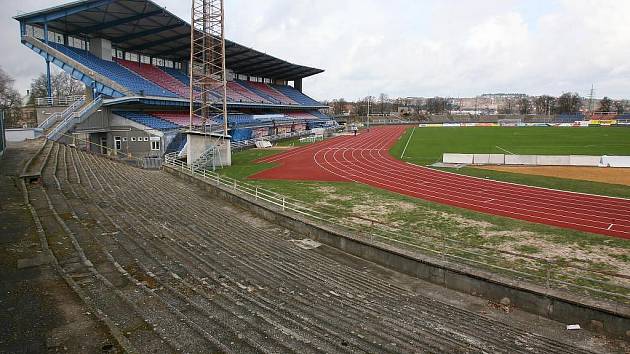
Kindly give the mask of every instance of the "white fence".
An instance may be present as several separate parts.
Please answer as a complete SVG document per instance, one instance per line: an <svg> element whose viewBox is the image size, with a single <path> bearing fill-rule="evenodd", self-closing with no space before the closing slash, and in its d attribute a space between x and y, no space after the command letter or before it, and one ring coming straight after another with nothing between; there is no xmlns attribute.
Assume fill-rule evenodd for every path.
<svg viewBox="0 0 630 354"><path fill-rule="evenodd" d="M630 156L610 156L572 155L522 155L500 154L474 154L452 153L444 153L442 163L453 164L488 165L534 166L574 166L597 167L630 167Z"/></svg>
<svg viewBox="0 0 630 354"><path fill-rule="evenodd" d="M38 106L67 106L73 103L78 100L84 100L86 95L72 95L74 96L52 97L44 97L35 99L35 104Z"/></svg>

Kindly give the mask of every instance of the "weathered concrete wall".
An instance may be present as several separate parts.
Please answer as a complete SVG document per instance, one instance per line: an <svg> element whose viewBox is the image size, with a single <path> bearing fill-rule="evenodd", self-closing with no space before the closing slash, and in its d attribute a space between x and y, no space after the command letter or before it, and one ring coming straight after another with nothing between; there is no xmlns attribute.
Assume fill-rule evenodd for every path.
<svg viewBox="0 0 630 354"><path fill-rule="evenodd" d="M111 62L113 57L112 52L112 48L111 41L103 38L90 38L90 52L97 57Z"/></svg>
<svg viewBox="0 0 630 354"><path fill-rule="evenodd" d="M251 197L191 176L187 173L165 166L164 170L197 185L211 194L234 204L270 221L340 250L405 274L411 275L445 287L498 302L507 298L511 304L523 310L568 324L579 324L585 328L603 332L611 336L630 339L630 307L604 301L598 301L566 292L545 288L529 283L517 281L503 276L421 254L403 250L384 244L374 242L361 238L346 230L332 225L317 223L298 214L282 211L257 201ZM604 325L599 328L598 323Z"/></svg>
<svg viewBox="0 0 630 354"><path fill-rule="evenodd" d="M39 137L43 134L43 130L38 128L17 128L13 129L6 129L5 133L5 137L7 142L19 142L32 139L35 139Z"/></svg>
<svg viewBox="0 0 630 354"><path fill-rule="evenodd" d="M192 133L188 132L187 137L188 141L187 146L187 162L189 166L191 164L196 160L211 146L218 143L218 147L220 154L220 158L215 161L216 164L220 166L231 166L231 155L230 140L217 135L204 134L198 133Z"/></svg>

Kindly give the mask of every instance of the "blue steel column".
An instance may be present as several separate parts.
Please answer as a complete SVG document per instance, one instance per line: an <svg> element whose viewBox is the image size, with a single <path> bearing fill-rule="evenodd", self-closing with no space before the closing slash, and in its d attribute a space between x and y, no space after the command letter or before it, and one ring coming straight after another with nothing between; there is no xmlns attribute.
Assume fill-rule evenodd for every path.
<svg viewBox="0 0 630 354"><path fill-rule="evenodd" d="M47 85L47 89L48 97L50 97L50 101L52 105L52 89L51 78L50 63L50 59L48 53L46 55L46 65ZM48 32L48 26L47 22L44 22L44 34L45 42L47 46L49 45Z"/></svg>

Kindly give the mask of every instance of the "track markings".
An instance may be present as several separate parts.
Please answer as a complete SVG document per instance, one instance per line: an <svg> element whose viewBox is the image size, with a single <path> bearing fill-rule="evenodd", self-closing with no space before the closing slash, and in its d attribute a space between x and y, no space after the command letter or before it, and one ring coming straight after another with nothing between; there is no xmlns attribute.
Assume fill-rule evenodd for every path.
<svg viewBox="0 0 630 354"><path fill-rule="evenodd" d="M321 174L329 181L352 181L431 201L476 211L555 226L625 238L630 238L629 220L630 202L626 199L560 191L482 179L429 169L398 160L388 154L388 150L404 131L403 127L382 127L361 135L361 139L339 139L328 144L316 144L310 148L291 152L291 159L284 165L257 174L254 178L312 180Z"/></svg>
<svg viewBox="0 0 630 354"><path fill-rule="evenodd" d="M416 127L415 126L412 130L412 132L409 137L403 150L400 157L402 159L404 155L412 137L415 131Z"/></svg>
<svg viewBox="0 0 630 354"><path fill-rule="evenodd" d="M515 154L497 145L495 147L505 152L506 152L511 155L513 155Z"/></svg>

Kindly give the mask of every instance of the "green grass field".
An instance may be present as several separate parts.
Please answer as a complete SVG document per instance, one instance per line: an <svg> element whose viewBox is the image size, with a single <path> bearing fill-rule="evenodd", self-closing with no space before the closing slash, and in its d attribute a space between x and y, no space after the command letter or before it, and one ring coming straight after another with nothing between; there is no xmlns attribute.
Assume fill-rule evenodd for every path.
<svg viewBox="0 0 630 354"><path fill-rule="evenodd" d="M428 165L441 161L443 153L502 153L554 155L630 155L630 129L610 127L567 128L532 127L468 127L464 128L409 128L390 152L393 156L400 158L407 144L402 160L421 165ZM477 169L468 167L459 169L443 169L455 173L515 183L586 193L630 198L630 186L548 177Z"/></svg>
<svg viewBox="0 0 630 354"><path fill-rule="evenodd" d="M569 128L529 127L468 127L464 128L416 128L413 133L403 157L405 161L425 165L440 161L443 153L488 153L513 154L568 155L630 155L630 129L609 127ZM405 135L391 151L392 155L400 158L405 145L413 129L409 129Z"/></svg>

